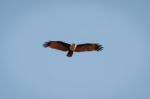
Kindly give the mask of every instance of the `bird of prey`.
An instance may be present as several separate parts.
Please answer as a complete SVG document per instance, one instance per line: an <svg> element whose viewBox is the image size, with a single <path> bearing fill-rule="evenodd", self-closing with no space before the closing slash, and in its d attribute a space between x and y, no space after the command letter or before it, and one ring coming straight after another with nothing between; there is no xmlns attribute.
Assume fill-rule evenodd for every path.
<svg viewBox="0 0 150 99"><path fill-rule="evenodd" d="M78 45L74 43L70 44L60 41L50 41L46 42L42 45L46 48L49 47L55 49L63 51L68 52L67 55L68 57L72 57L73 53L74 52L78 52L93 51L101 51L103 49L102 45L101 45L97 43L92 43L78 44Z"/></svg>

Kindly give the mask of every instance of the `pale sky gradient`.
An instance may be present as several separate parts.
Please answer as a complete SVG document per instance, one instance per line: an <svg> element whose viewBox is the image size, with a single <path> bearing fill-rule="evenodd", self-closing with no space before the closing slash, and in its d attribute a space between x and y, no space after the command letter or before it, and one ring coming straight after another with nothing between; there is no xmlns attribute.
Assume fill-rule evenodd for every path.
<svg viewBox="0 0 150 99"><path fill-rule="evenodd" d="M59 1L43 0L0 0L0 42L1 46L0 53L1 53L0 60L0 99L150 99L150 42L150 0L90 0L80 1L76 0L72 1L66 0ZM66 53L55 50L41 47L44 42L50 40L61 40L70 43L74 42L79 43L95 42L100 43L104 46L104 50L100 52L82 53L75 53L71 59L66 57Z"/></svg>

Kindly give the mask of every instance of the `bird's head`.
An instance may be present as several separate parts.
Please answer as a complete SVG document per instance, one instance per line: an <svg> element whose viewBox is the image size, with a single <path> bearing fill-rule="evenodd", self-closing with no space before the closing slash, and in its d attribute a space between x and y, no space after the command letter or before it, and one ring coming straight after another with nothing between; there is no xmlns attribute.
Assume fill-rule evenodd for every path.
<svg viewBox="0 0 150 99"><path fill-rule="evenodd" d="M74 51L76 49L77 45L78 44L72 43L70 47L70 50Z"/></svg>

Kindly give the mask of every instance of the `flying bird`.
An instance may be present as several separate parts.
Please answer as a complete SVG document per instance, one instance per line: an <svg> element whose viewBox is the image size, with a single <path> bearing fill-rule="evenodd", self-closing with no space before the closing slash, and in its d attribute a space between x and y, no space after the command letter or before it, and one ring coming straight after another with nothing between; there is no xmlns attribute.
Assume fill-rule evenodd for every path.
<svg viewBox="0 0 150 99"><path fill-rule="evenodd" d="M72 57L73 53L74 52L78 52L93 51L101 51L103 49L102 45L101 45L97 43L92 43L78 44L78 45L74 43L70 44L60 41L50 41L46 42L42 45L46 48L48 47L59 50L66 52L68 52L67 55L68 57Z"/></svg>

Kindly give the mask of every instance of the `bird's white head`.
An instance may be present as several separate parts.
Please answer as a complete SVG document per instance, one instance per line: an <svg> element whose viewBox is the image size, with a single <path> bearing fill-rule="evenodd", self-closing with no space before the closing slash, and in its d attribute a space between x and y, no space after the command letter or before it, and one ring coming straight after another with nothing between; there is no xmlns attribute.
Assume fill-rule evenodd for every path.
<svg viewBox="0 0 150 99"><path fill-rule="evenodd" d="M72 43L70 47L70 50L74 51L76 49L77 45L78 44Z"/></svg>

